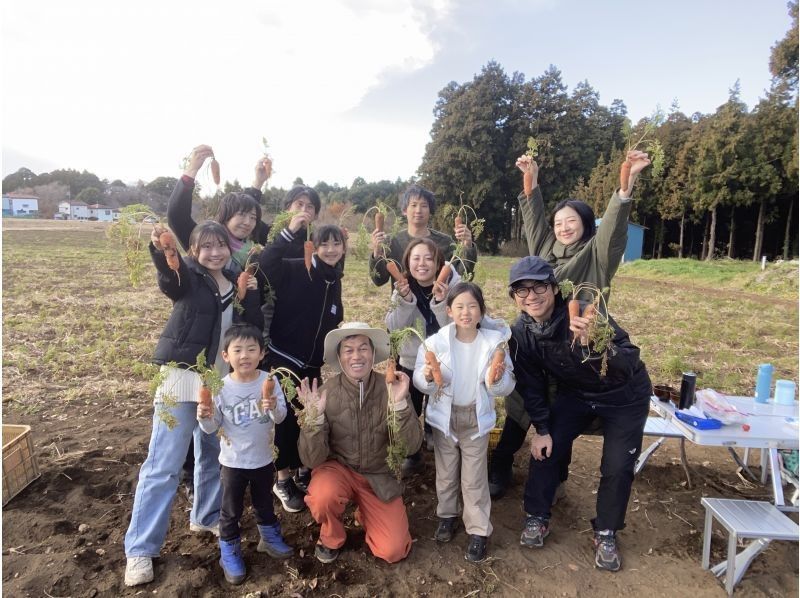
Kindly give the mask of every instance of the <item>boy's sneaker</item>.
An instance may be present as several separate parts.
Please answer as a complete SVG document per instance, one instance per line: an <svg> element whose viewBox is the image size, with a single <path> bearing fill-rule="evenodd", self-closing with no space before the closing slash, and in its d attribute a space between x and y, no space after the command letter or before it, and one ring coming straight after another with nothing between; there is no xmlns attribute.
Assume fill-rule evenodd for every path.
<svg viewBox="0 0 800 598"><path fill-rule="evenodd" d="M448 518L440 518L439 523L434 536L434 540L441 543L446 543L451 541L458 525L458 517L450 517Z"/></svg>
<svg viewBox="0 0 800 598"><path fill-rule="evenodd" d="M298 469L294 477L295 486L305 494L307 494L309 485L311 480L311 470L306 468L298 468Z"/></svg>
<svg viewBox="0 0 800 598"><path fill-rule="evenodd" d="M135 586L147 583L152 581L154 577L152 562L151 557L131 557L127 558L124 580L125 586Z"/></svg>
<svg viewBox="0 0 800 598"><path fill-rule="evenodd" d="M294 480L291 477L284 480L279 480L275 482L272 489L273 493L278 497L282 504L283 509L287 512L294 513L302 511L306 507L302 494L295 484Z"/></svg>
<svg viewBox="0 0 800 598"><path fill-rule="evenodd" d="M219 522L218 522L211 526L207 526L200 524L190 522L189 528L190 532L197 533L210 533L218 538L220 534L219 531Z"/></svg>
<svg viewBox="0 0 800 598"><path fill-rule="evenodd" d="M549 535L549 520L543 517L531 516L526 516L525 526L521 535L520 542L523 545L529 547L542 547L544 543L544 539Z"/></svg>
<svg viewBox="0 0 800 598"><path fill-rule="evenodd" d="M469 537L470 541L465 556L466 560L473 563L480 563L486 560L487 552L486 548L487 544L487 537L476 535L470 535Z"/></svg>
<svg viewBox="0 0 800 598"><path fill-rule="evenodd" d="M315 556L321 563L328 564L334 562L338 558L340 550L328 548L323 545L318 543L315 547Z"/></svg>
<svg viewBox="0 0 800 598"><path fill-rule="evenodd" d="M595 562L597 568L614 572L619 570L621 566L621 559L618 551L615 533L613 530L603 530L594 532Z"/></svg>

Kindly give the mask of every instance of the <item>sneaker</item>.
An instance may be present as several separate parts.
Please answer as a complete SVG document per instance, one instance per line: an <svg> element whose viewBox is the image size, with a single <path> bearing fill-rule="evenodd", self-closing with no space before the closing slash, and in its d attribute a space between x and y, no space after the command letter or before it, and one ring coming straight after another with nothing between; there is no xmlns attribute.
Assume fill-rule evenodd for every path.
<svg viewBox="0 0 800 598"><path fill-rule="evenodd" d="M197 533L210 533L218 538L220 534L219 529L219 522L218 522L211 526L207 526L191 522L189 528L190 532Z"/></svg>
<svg viewBox="0 0 800 598"><path fill-rule="evenodd" d="M152 562L151 557L129 557L127 560L124 578L124 582L126 586L135 586L147 583L152 581L154 577Z"/></svg>
<svg viewBox="0 0 800 598"><path fill-rule="evenodd" d="M597 568L613 572L618 571L621 567L621 559L618 551L615 533L613 530L603 530L594 532L595 564Z"/></svg>
<svg viewBox="0 0 800 598"><path fill-rule="evenodd" d="M527 516L524 528L520 538L520 543L525 546L530 547L542 547L544 543L544 539L549 535L549 520L542 517L532 516Z"/></svg>
<svg viewBox="0 0 800 598"><path fill-rule="evenodd" d="M278 497L282 504L283 509L287 512L294 513L302 511L306 506L301 493L295 484L292 478L286 478L288 479L276 481L272 489L273 493Z"/></svg>
<svg viewBox="0 0 800 598"><path fill-rule="evenodd" d="M306 468L299 468L296 473L294 477L294 482L298 489L307 495L309 486L311 479L311 470Z"/></svg>
<svg viewBox="0 0 800 598"><path fill-rule="evenodd" d="M458 517L450 517L448 518L439 518L439 523L434 536L434 540L441 543L446 543L451 541L458 526Z"/></svg>
<svg viewBox="0 0 800 598"><path fill-rule="evenodd" d="M512 480L513 472L509 471L492 470L489 475L489 488L490 498L495 500L502 498L510 485Z"/></svg>
<svg viewBox="0 0 800 598"><path fill-rule="evenodd" d="M566 497L566 487L564 482L561 482L557 487L552 501L551 506L555 506L558 501Z"/></svg>
<svg viewBox="0 0 800 598"><path fill-rule="evenodd" d="M338 558L340 550L328 548L323 545L318 543L315 547L315 556L321 563L328 564L334 562Z"/></svg>
<svg viewBox="0 0 800 598"><path fill-rule="evenodd" d="M422 454L418 452L405 458L401 466L401 472L403 477L410 476L417 473L422 469L423 465Z"/></svg>
<svg viewBox="0 0 800 598"><path fill-rule="evenodd" d="M474 563L480 563L486 560L487 554L486 545L487 547L487 537L476 535L470 535L469 537L470 541L465 556L465 560Z"/></svg>

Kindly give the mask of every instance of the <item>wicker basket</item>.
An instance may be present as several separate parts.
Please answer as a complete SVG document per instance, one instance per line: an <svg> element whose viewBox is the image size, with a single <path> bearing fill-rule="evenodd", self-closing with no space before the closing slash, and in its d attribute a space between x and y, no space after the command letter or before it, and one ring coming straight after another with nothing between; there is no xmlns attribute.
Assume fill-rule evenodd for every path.
<svg viewBox="0 0 800 598"><path fill-rule="evenodd" d="M2 449L3 469L3 475L2 506L6 504L40 475L33 449L33 444L31 436L31 427L26 425L9 425L3 424L3 445Z"/></svg>

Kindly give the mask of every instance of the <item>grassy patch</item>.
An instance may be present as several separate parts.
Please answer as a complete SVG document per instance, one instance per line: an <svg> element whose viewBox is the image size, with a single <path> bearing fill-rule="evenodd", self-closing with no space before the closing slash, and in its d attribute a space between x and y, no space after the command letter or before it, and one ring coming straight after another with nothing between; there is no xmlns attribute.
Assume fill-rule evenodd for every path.
<svg viewBox="0 0 800 598"><path fill-rule="evenodd" d="M46 408L105 401L150 402L148 384L154 370L147 365L170 311L170 301L157 290L153 268L144 252L145 276L143 285L134 289L129 283L122 249L106 241L102 226L67 227L38 230L36 220L4 229L3 250L3 407L33 412ZM773 362L777 377L798 380L798 308L763 300L781 286L781 296L797 300L797 266L779 266L760 283L758 265L723 261L708 264L686 260L659 260L625 265L613 286L611 312L639 346L654 383L678 384L681 372L691 368L698 373L698 384L731 393L751 393L758 363ZM344 281L345 318L383 327L390 296L389 286L375 288L367 277L367 262L349 256ZM516 311L506 292L507 273L513 258L481 257L475 279L483 286L490 313L512 320ZM722 288L747 290L748 297L708 291ZM775 280L794 277L794 294L789 293L790 284L775 285ZM643 284L633 278L654 278L665 284ZM691 282L692 287L674 287L667 282Z"/></svg>

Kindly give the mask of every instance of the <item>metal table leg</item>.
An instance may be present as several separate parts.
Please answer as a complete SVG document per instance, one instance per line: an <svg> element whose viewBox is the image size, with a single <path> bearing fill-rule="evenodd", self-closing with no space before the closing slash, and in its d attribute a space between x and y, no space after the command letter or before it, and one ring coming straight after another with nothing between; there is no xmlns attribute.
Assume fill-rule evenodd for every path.
<svg viewBox="0 0 800 598"><path fill-rule="evenodd" d="M683 436L680 440L680 453L681 461L687 480L687 490L692 488L691 476L686 455L685 446L685 442L686 440Z"/></svg>

